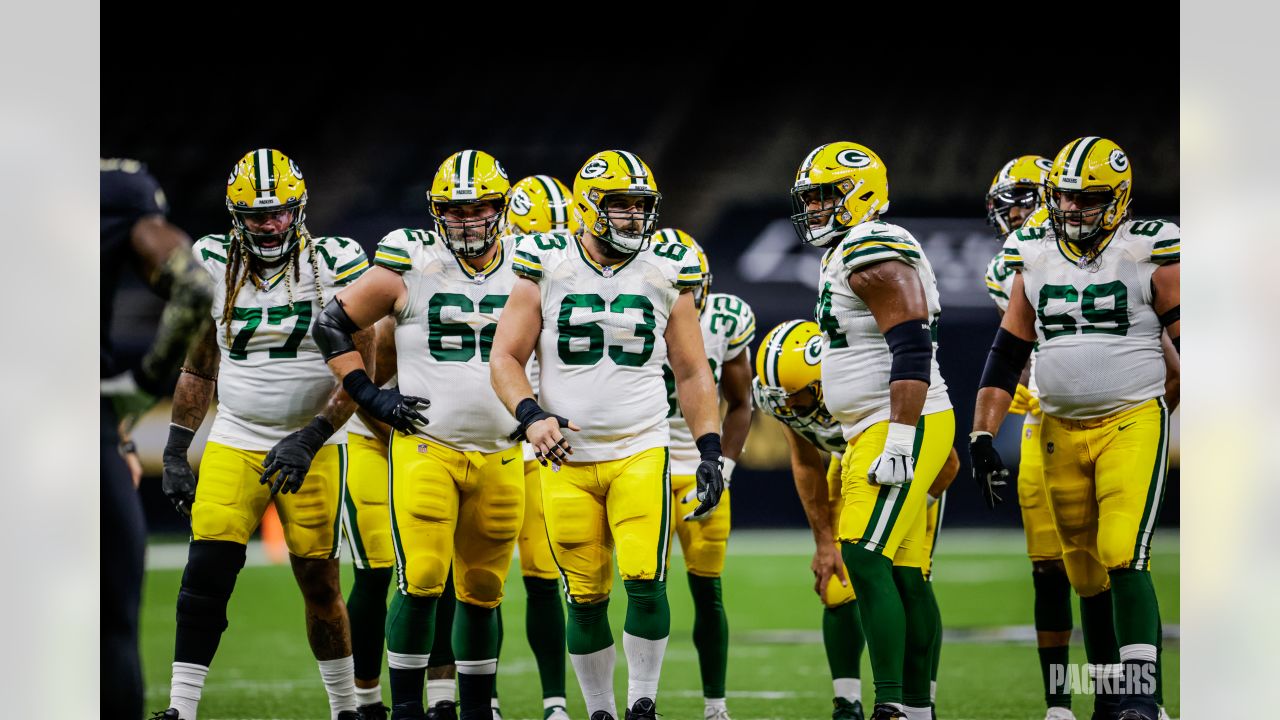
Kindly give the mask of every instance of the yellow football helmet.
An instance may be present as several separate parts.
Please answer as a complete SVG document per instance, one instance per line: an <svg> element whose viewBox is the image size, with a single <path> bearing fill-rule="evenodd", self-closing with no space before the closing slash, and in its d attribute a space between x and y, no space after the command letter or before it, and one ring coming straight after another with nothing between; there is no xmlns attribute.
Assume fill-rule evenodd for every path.
<svg viewBox="0 0 1280 720"><path fill-rule="evenodd" d="M460 257L468 258L480 256L488 251L496 240L511 185L504 169L494 157L483 151L468 149L451 154L438 168L429 191L430 211L437 228L451 252Z"/></svg>
<svg viewBox="0 0 1280 720"><path fill-rule="evenodd" d="M756 405L769 414L794 427L803 427L813 423L828 425L832 419L824 404L821 377L822 333L818 323L802 320L791 320L774 327L763 337L756 358L756 376L753 382L753 393Z"/></svg>
<svg viewBox="0 0 1280 720"><path fill-rule="evenodd" d="M577 233L578 225L570 203L571 194L569 188L556 178L544 174L523 178L512 186L504 219L505 232L512 234L527 234L557 232Z"/></svg>
<svg viewBox="0 0 1280 720"><path fill-rule="evenodd" d="M573 189L575 217L582 229L626 255L630 255L648 248L657 224L661 196L648 166L636 154L620 150L606 150L593 155L583 166L575 179ZM617 207L609 213L605 210L611 205Z"/></svg>
<svg viewBox="0 0 1280 720"><path fill-rule="evenodd" d="M837 142L819 146L809 153L799 167L791 191L793 211L791 220L802 241L820 247L825 247L844 238L850 229L888 211L889 199L886 167L879 157L867 147L853 142Z"/></svg>
<svg viewBox="0 0 1280 720"><path fill-rule="evenodd" d="M654 236L655 243L676 242L692 248L695 252L702 275L702 280L699 286L693 290L695 306L700 314L705 308L709 294L712 279L707 258L702 248L692 237L682 230L669 228L657 231Z"/></svg>
<svg viewBox="0 0 1280 720"><path fill-rule="evenodd" d="M285 258L299 243L304 222L307 193L305 182L298 165L280 151L261 147L244 155L233 168L227 182L226 205L233 220L233 233L243 241L248 252L270 264ZM268 233L250 231L245 219L260 220L288 212L288 226L278 232Z"/></svg>
<svg viewBox="0 0 1280 720"><path fill-rule="evenodd" d="M1021 227L1027 216L1039 205L1043 204L1043 185L1052 164L1048 159L1035 155L1023 155L1008 161L996 174L987 193L986 202L989 224L996 228L998 235L1002 238ZM1010 215L1014 208L1020 208L1019 217L1011 220Z"/></svg>
<svg viewBox="0 0 1280 720"><path fill-rule="evenodd" d="M1126 217L1131 196L1132 170L1126 153L1113 141L1095 136L1088 136L1071 141L1056 155L1045 183L1046 204L1056 235L1084 251L1093 248L1112 233Z"/></svg>

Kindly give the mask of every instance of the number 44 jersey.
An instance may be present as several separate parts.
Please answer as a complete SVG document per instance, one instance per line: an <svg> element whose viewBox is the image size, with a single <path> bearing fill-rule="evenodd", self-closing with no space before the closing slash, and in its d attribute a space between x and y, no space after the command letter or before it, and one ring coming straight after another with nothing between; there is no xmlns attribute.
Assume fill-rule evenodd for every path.
<svg viewBox="0 0 1280 720"><path fill-rule="evenodd" d="M267 451L287 435L305 426L324 406L337 383L312 337L311 326L323 307L343 287L362 275L369 266L365 253L354 240L335 237L312 238L299 244L296 279L288 263L274 268L266 279L250 275L234 298L229 334L222 320L227 293L226 278L232 243L227 235L207 235L193 245L194 258L212 275L215 284L212 311L221 358L217 384L218 408L209 439L244 450ZM346 443L346 430L340 429L328 440L328 444ZM316 279L310 257L313 252L321 276ZM240 263L239 276L249 271Z"/></svg>
<svg viewBox="0 0 1280 720"><path fill-rule="evenodd" d="M675 242L655 243L616 266L602 266L592 260L574 236L557 233L521 236L515 250L514 271L540 285L543 325L537 346L541 377L539 399L541 406L578 424L583 431L566 433L574 449L573 462L595 462L621 459L651 448L668 446L668 403L662 368L668 357L664 336L670 314L682 290L698 286L702 276L698 262L687 246Z"/></svg>
<svg viewBox="0 0 1280 720"><path fill-rule="evenodd" d="M1179 228L1173 223L1157 220L1125 221L1102 245L1092 259L1082 257L1072 246L1057 237L1052 227L1024 228L1009 236L1004 247L1004 267L1022 273L1025 294L1036 313L1037 343L1035 373L1042 410L1048 415L1071 419L1086 419L1111 415L1164 394L1165 368L1160 338L1162 330L1153 306L1152 276L1158 266L1179 261Z"/></svg>

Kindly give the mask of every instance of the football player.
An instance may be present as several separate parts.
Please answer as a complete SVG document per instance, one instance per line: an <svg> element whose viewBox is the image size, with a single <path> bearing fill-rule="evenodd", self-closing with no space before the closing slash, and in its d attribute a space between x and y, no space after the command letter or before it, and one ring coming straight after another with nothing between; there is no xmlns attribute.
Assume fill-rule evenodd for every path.
<svg viewBox="0 0 1280 720"><path fill-rule="evenodd" d="M970 442L975 478L986 494L993 494L1008 476L991 438L1008 411L1022 368L1037 345L1035 375L1042 417L1040 448L1049 507L1063 547L1063 561L1072 586L1083 599L1111 595L1117 649L1098 647L1102 633L1095 633L1086 652L1091 663L1122 662L1123 695L1098 695L1095 716L1118 711L1120 720L1152 720L1158 716L1156 685L1160 624L1158 606L1149 571L1151 539L1163 499L1168 443L1168 406L1164 399L1166 372L1160 334L1166 330L1177 352L1179 335L1179 229L1163 220L1136 221L1128 217L1133 174L1126 153L1111 140L1093 136L1075 139L1057 154L1044 186L1050 225L1019 230L1005 242L1004 265L1015 273L1008 306L984 369Z"/></svg>
<svg viewBox="0 0 1280 720"><path fill-rule="evenodd" d="M191 518L192 539L177 603L177 628L169 709L156 715L167 720L195 720L203 685L226 623L227 603L245 558L246 545L269 503L274 502L281 518L293 570L305 602L308 638L318 662L334 718L356 719L353 664L347 613L339 585L338 522L346 475L346 434L342 429L355 406L329 374L312 333L311 319L327 298L364 273L369 264L358 243L341 237L312 237L304 224L308 190L298 165L278 150L263 148L249 152L235 165L227 182L226 203L233 223L230 233L203 236L192 249L196 260L214 280L213 324L193 350L178 381L168 442L164 452L163 489L178 510ZM216 382L219 404L202 458L198 485L187 458L188 448L213 396ZM368 352L367 335L358 342Z"/></svg>
<svg viewBox="0 0 1280 720"><path fill-rule="evenodd" d="M752 418L750 343L755 337L755 315L744 300L728 293L710 293L711 275L706 256L699 244L681 229L664 229L655 234L654 242L677 242L689 248L696 256L702 276L701 284L692 293L699 316L704 346L714 378L727 406L723 422L723 438L725 491L715 512L697 521L688 512L680 511L673 516L674 531L681 544L695 612L693 638L698 654L704 697L704 717L710 720L729 720L725 697L729 637L727 615L722 599L721 580L731 522L729 481L748 434ZM700 459L694 438L681 412L671 367L662 366L667 389L673 500L688 506L696 497L696 470Z"/></svg>
<svg viewBox="0 0 1280 720"><path fill-rule="evenodd" d="M1044 720L1075 720L1071 710L1071 695L1067 687L1051 685L1051 668L1056 665L1065 668L1069 660L1069 646L1072 628L1071 591L1062 557L1062 548L1049 510L1039 449L1041 416L1030 365L1021 373L1010 412L1024 415L1017 483L1017 493L1032 571L1034 594L1034 620L1047 711ZM1043 183L1052 165L1051 160L1035 155L1022 155L1006 162L996 174L986 196L988 220L1001 241L1022 227L1038 227L1048 220L1048 210L1042 207ZM1015 273L1004 265L1002 248L989 264L985 278L987 291L1002 317L1007 308ZM1109 601L1099 607L1097 601L1087 600L1082 603L1082 614L1100 614L1096 622L1105 622L1110 613Z"/></svg>
<svg viewBox="0 0 1280 720"><path fill-rule="evenodd" d="M723 489L721 449L715 386L706 357L692 291L702 280L695 253L681 243L652 243L661 197L650 169L632 152L607 150L590 157L573 181L573 208L581 227L578 235L540 234L520 237L514 267L519 276L495 337L491 369L494 388L545 466L540 468L545 517L553 556L565 582L569 600L568 649L592 720L617 718L613 690L614 646L607 615L615 546L629 602L623 643L628 662L627 718L653 718L661 664L669 633L670 614L665 587L672 501L664 362L672 367L680 403L699 450L696 518L703 518L717 506ZM536 345L540 368L539 391L536 401L524 368Z"/></svg>
<svg viewBox="0 0 1280 720"><path fill-rule="evenodd" d="M169 207L162 189L140 161L125 159L102 159L100 163L101 203L101 457L102 538L111 538L111 545L102 552L102 580L101 705L104 716L136 718L143 714L143 686L138 651L138 612L144 571L145 521L136 490L142 472L134 444L126 435L137 416L152 404L175 373L193 340L203 334L212 298L212 282L191 258L189 236L165 219ZM151 288L167 299L154 342L141 361L131 367L117 357L109 338L116 287L126 268L133 268Z"/></svg>
<svg viewBox="0 0 1280 720"><path fill-rule="evenodd" d="M756 362L756 374L752 387L757 407L783 424L790 451L790 461L795 484L815 540L816 549L811 567L815 577L814 591L823 601L823 637L835 692L832 720L862 720L860 661L865 642L854 591L849 584L836 535L843 506L841 495L841 460L847 446L839 423L823 405L821 370L822 342L820 327L812 321L792 320L772 328L762 340ZM925 543L930 547L928 564L922 569L926 578L931 577L932 555L942 514L944 493L958 471L958 458L953 450L930 490ZM937 617L938 636L933 653L932 680L936 681L941 641L941 618ZM823 463L822 453L830 454L830 462Z"/></svg>
<svg viewBox="0 0 1280 720"><path fill-rule="evenodd" d="M940 308L934 273L918 242L903 228L879 221L889 202L886 166L872 150L852 142L835 142L815 147L799 165L792 188L793 224L803 242L827 249L822 261L821 292L815 315L823 333L822 373L826 407L840 423L848 447L842 458L842 510L837 537L858 599L877 691L873 720L930 718L930 679L938 616L923 571L931 551L925 542L927 491L947 461L954 436L954 416L935 357L935 337Z"/></svg>
<svg viewBox="0 0 1280 720"><path fill-rule="evenodd" d="M317 334L330 367L360 406L376 419L391 425L389 496L398 591L392 600L387 627L387 649L392 698L392 718L424 718L423 687L434 637L436 605L445 588L451 558L457 604L452 634L462 718L489 718L496 671L500 624L497 611L523 513L523 469L518 445L511 437L517 426L488 385L490 351L496 323L511 292L513 247L498 231L510 184L502 165L490 154L469 148L450 155L438 168L428 194L435 230L405 228L389 232L378 245L374 267L362 281L332 300L317 322ZM388 315L394 315L399 389L379 388L370 378L359 354L352 351L351 335ZM430 423L421 411L433 404Z"/></svg>

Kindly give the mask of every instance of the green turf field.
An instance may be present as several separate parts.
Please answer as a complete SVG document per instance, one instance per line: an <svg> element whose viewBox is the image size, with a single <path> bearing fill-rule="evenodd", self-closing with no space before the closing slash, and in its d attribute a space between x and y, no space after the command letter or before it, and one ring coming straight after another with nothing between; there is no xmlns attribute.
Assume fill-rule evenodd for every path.
<svg viewBox="0 0 1280 720"><path fill-rule="evenodd" d="M947 629L969 638L963 642L949 640L944 644L938 694L940 719L1023 720L1043 717L1042 692L1033 632L1030 569L1019 532L944 531L936 556L935 587ZM829 718L832 689L820 636L821 610L808 568L812 545L807 532L736 532L732 538L723 585L731 632L728 700L734 720ZM200 709L200 720L328 718L327 702L317 668L306 643L301 600L288 566L255 566L242 570L228 613L231 621L211 670ZM152 545L143 602L141 640L149 710L166 708L174 632L174 611L185 548ZM676 720L703 717L696 656L690 639L692 611L677 543L671 567L672 638L666 654L658 703L660 715ZM505 636L498 681L504 718L540 720L542 715L536 668L524 637L524 597L517 564L503 606ZM1155 544L1153 570L1167 634L1175 629L1179 616L1178 534L1164 531ZM1178 643L1166 637L1164 656L1165 698L1171 716L1179 717ZM616 582L610 612L615 637L620 637L626 601L620 582ZM570 714L586 719L570 664L568 681ZM619 641L617 683L619 702L625 700L625 664ZM863 653L864 703L871 705L869 658ZM1088 718L1093 698L1079 695L1074 708L1078 717ZM1072 649L1072 662L1084 662L1078 638ZM344 572L344 592L350 583L349 561ZM384 695L389 699L384 669Z"/></svg>

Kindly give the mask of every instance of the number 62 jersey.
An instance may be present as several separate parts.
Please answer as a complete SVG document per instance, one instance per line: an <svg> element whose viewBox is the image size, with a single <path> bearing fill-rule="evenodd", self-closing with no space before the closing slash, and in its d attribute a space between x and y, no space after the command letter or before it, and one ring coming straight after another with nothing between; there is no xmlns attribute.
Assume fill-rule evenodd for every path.
<svg viewBox="0 0 1280 720"><path fill-rule="evenodd" d="M214 297L211 310L215 323L214 330L221 355L217 385L218 407L209 440L246 450L267 451L289 434L305 426L323 407L337 384L310 332L313 320L340 289L361 276L369 266L365 253L354 240L335 237L314 237L299 243L296 280L288 263L276 268L269 278L248 277L235 296L229 334L222 320L226 296L227 265L232 247L228 235L206 235L193 245L193 255L214 279ZM346 431L340 428L326 444L346 443ZM309 254L313 253L321 275L316 279ZM240 277L249 270L240 264ZM323 293L323 300L318 296L317 285Z"/></svg>
<svg viewBox="0 0 1280 720"><path fill-rule="evenodd" d="M1057 237L1052 227L1024 228L1009 236L1004 246L1004 267L1022 272L1025 295L1036 312L1037 349L1035 355L1035 372L1041 408L1047 415L1071 419L1106 417L1164 394L1165 370L1161 340L1162 329L1153 306L1152 276L1158 266L1179 261L1180 233L1177 225L1161 220L1129 221L1124 222L1100 247L1092 260L1082 257L1071 245Z"/></svg>

